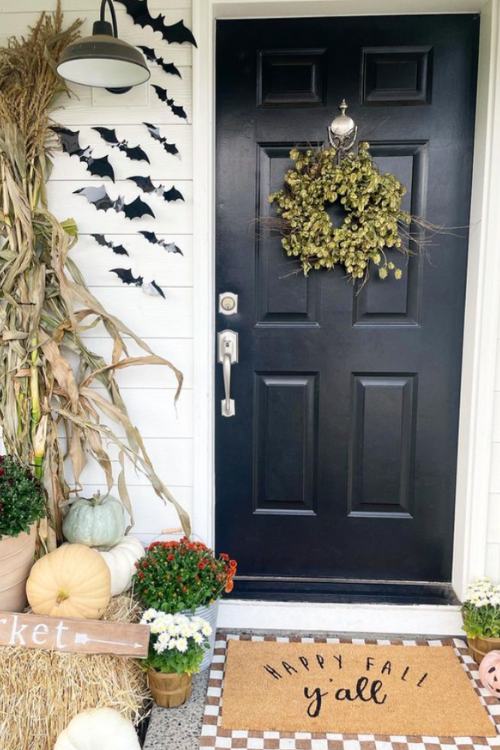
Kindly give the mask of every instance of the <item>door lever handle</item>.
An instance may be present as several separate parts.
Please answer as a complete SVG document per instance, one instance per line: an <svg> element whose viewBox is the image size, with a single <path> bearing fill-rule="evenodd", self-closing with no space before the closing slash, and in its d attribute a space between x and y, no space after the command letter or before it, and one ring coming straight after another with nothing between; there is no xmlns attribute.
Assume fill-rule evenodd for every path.
<svg viewBox="0 0 500 750"><path fill-rule="evenodd" d="M231 397L231 372L232 364L238 363L238 333L232 330L227 329L218 333L218 362L222 364L224 388L225 397L221 403L221 408L222 416L227 417L231 417L235 415L235 402Z"/></svg>

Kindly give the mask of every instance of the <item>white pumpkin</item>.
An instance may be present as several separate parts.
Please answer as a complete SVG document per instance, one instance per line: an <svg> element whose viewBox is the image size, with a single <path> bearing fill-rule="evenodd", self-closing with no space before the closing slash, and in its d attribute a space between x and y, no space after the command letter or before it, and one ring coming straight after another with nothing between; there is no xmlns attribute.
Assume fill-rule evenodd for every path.
<svg viewBox="0 0 500 750"><path fill-rule="evenodd" d="M123 505L120 500L110 495L102 496L98 493L91 498L78 498L71 505L63 521L63 535L68 542L82 544L92 547L110 547L119 542L126 530L126 515Z"/></svg>
<svg viewBox="0 0 500 750"><path fill-rule="evenodd" d="M127 535L118 544L107 550L98 550L102 556L108 567L111 575L111 595L114 596L121 594L130 587L132 578L135 572L135 563L144 556L145 552L144 548L141 542L135 537Z"/></svg>
<svg viewBox="0 0 500 750"><path fill-rule="evenodd" d="M140 745L136 732L132 723L115 710L110 708L96 708L77 714L59 736L53 750L140 750Z"/></svg>

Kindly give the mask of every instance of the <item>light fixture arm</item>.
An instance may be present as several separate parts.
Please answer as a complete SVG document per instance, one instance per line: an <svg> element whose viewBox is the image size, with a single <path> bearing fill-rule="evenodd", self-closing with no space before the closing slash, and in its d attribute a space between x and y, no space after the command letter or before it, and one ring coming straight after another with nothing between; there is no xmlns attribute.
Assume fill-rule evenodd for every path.
<svg viewBox="0 0 500 750"><path fill-rule="evenodd" d="M116 15L115 9L112 0L102 0L100 8L100 22L105 23L105 12L106 4L109 8L112 22L113 37L118 38L118 33Z"/></svg>

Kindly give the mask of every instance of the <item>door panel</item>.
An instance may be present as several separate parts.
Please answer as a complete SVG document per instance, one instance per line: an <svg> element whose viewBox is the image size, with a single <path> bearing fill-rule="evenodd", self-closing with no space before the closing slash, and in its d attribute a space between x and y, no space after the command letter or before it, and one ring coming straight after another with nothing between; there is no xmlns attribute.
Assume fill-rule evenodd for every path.
<svg viewBox="0 0 500 750"><path fill-rule="evenodd" d="M447 594L451 571L459 397L472 154L478 27L476 16L435 16L223 21L217 27L217 290L238 293L239 313L227 318L218 314L218 331L228 327L239 333L239 362L232 367L231 397L235 399L236 415L228 418L221 416L222 376L218 365L216 413L216 542L219 549L228 549L239 559L238 594L294 598L383 596L392 600L433 601ZM394 173L407 187L404 207L414 215L450 230L427 233L424 252L416 252L425 236L418 221L410 227L410 258L402 280L372 278L363 287L350 285L341 272L314 272L306 279L282 249L268 195L282 186L292 146L321 145L343 96L359 129L359 140L368 140L380 169ZM336 206L328 210L333 223L343 220L341 211Z"/></svg>

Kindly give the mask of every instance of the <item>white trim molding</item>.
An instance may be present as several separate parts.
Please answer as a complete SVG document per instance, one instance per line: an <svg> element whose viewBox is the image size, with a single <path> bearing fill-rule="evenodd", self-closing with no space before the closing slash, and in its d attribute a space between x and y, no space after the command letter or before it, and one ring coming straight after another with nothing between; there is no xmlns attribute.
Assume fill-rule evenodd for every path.
<svg viewBox="0 0 500 750"><path fill-rule="evenodd" d="M500 307L500 253L497 246L500 233L500 210L497 204L500 193L500 25L500 0L376 0L257 0L193 0L193 25L198 44L193 60L194 226L195 373L194 378L194 533L213 545L214 539L215 477L214 462L215 286L215 21L219 18L408 14L481 12L481 27L468 272L465 318L452 584L459 597L463 596L469 579L485 573L495 367ZM369 629L396 632L456 634L459 630L459 613L456 607L309 604L237 601L222 603L220 625L224 627L272 627L345 630L364 632Z"/></svg>
<svg viewBox="0 0 500 750"><path fill-rule="evenodd" d="M453 636L462 635L460 607L456 606L434 605L402 605L323 603L280 602L241 600L229 599L220 602L217 623L217 628L236 629L290 630L356 633L370 633Z"/></svg>

